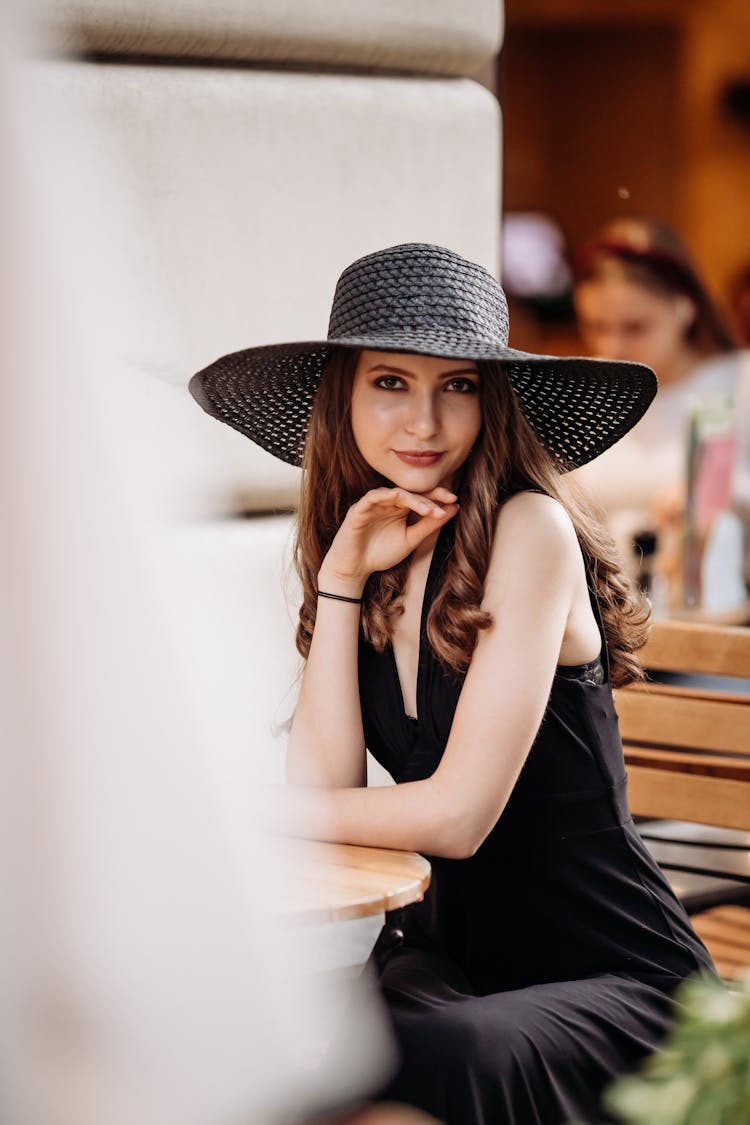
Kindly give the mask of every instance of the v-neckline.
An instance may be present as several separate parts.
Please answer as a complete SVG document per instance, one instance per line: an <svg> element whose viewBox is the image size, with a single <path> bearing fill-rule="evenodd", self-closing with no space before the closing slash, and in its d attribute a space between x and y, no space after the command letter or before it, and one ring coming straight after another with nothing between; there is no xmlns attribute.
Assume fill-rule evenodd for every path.
<svg viewBox="0 0 750 1125"><path fill-rule="evenodd" d="M401 682L392 641L387 645L395 687L400 704L400 714L414 726L419 723L422 710L421 691L424 664L426 657L425 645L427 644L426 631L426 623L430 602L428 598L439 562L439 556L442 538L448 524L444 524L439 530L433 549L427 572L420 610L415 699L417 715L410 715L406 710Z"/></svg>

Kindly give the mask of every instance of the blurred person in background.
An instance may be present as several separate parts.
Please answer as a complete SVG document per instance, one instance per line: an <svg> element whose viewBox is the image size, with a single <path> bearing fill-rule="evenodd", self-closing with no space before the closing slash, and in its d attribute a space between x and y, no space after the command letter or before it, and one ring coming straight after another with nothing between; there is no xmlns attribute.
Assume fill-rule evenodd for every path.
<svg viewBox="0 0 750 1125"><path fill-rule="evenodd" d="M633 539L641 532L640 541L668 535L682 516L685 504L688 411L693 403L737 394L743 368L749 356L737 348L734 338L679 238L667 225L645 218L622 218L611 221L578 249L573 259L575 308L580 333L588 353L605 358L643 362L655 370L660 388L652 408L635 428L603 456L576 474L604 510L624 558L634 563Z"/></svg>

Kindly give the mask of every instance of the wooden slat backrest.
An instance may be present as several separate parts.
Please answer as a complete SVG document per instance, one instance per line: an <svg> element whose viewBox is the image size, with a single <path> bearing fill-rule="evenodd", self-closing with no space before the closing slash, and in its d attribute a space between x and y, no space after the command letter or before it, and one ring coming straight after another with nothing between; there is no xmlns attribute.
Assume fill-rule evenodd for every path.
<svg viewBox="0 0 750 1125"><path fill-rule="evenodd" d="M628 771L628 792L632 811L638 815L693 821L750 830L750 694L711 688L650 683L619 690L616 695ZM658 621L653 624L652 635L642 655L645 666L650 670L750 679L750 629Z"/></svg>
<svg viewBox="0 0 750 1125"><path fill-rule="evenodd" d="M680 671L698 674L737 677L750 679L750 629L743 627L715 626L703 624L661 620L653 622L651 635L647 645L641 654L646 667L660 671Z"/></svg>
<svg viewBox="0 0 750 1125"><path fill-rule="evenodd" d="M655 743L663 746L686 747L698 750L742 754L750 751L750 695L731 696L723 693L713 696L709 693L652 684L635 686L617 695L621 729L626 730L629 741Z"/></svg>
<svg viewBox="0 0 750 1125"><path fill-rule="evenodd" d="M632 812L643 817L674 819L750 831L750 779L742 782L691 773L677 773L657 767L653 768L631 761L626 748L626 761L628 769L628 796Z"/></svg>

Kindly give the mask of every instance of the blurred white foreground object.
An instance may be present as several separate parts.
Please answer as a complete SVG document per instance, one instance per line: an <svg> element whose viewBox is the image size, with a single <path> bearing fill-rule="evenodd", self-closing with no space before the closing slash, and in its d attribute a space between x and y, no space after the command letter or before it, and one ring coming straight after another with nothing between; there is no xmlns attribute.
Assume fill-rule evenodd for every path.
<svg viewBox="0 0 750 1125"><path fill-rule="evenodd" d="M257 828L257 774L242 716L254 686L210 566L211 552L189 549L200 525L170 526L159 476L181 452L178 435L165 432L157 461L139 444L133 380L118 356L118 332L126 318L132 335L139 334L138 278L118 277L117 240L138 238L138 229L100 229L91 197L119 190L117 168L96 168L97 139L45 98L44 65L3 59L0 94L3 277L0 358L0 459L2 538L0 614L7 645L0 656L3 749L0 764L0 1117L8 1125L208 1125L291 1121L319 1105L344 1100L378 1081L390 1055L375 1011L359 993L311 971L299 931L280 932L274 906L279 887L272 842ZM310 1065L311 1044L340 1044L322 1065Z"/></svg>

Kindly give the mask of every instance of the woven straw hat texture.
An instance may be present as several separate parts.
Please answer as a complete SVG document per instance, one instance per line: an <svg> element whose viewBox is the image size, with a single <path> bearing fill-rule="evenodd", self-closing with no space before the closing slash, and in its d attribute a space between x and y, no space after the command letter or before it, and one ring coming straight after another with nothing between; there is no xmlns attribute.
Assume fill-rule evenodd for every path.
<svg viewBox="0 0 750 1125"><path fill-rule="evenodd" d="M283 461L296 465L301 463L310 412L327 357L338 347L425 354L450 358L502 361L528 421L565 470L587 463L623 436L641 418L657 391L654 372L640 364L569 357L541 356L508 348L508 307L502 288L486 269L443 247L414 243L396 246L360 258L345 269L336 286L326 340L270 345L245 349L220 358L191 379L190 392L209 414L228 424Z"/></svg>

